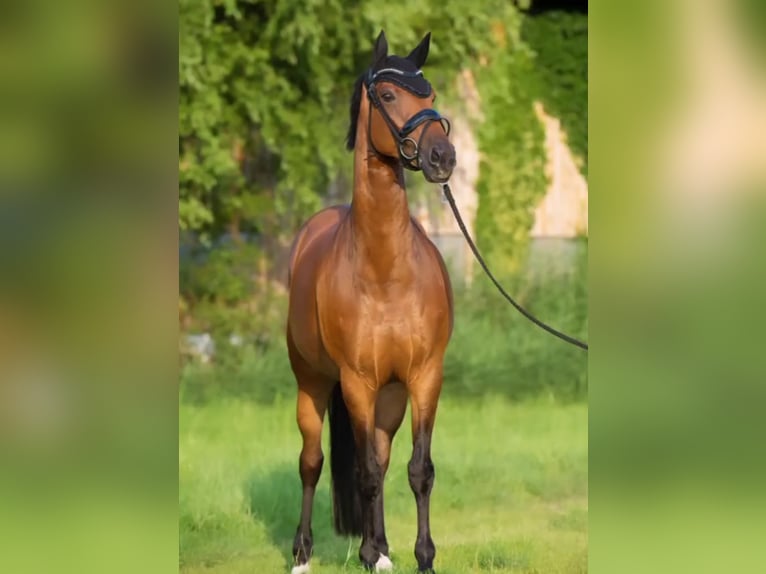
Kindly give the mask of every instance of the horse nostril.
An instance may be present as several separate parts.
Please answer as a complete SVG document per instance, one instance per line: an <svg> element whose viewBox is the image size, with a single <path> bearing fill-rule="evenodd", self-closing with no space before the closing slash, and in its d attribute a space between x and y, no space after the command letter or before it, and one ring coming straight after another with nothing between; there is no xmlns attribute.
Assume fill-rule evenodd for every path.
<svg viewBox="0 0 766 574"><path fill-rule="evenodd" d="M441 153L438 148L434 147L431 151L430 156L430 161L433 165L437 165L438 164L441 157Z"/></svg>
<svg viewBox="0 0 766 574"><path fill-rule="evenodd" d="M449 168L454 168L456 164L456 159L453 155L453 157L449 158L448 162Z"/></svg>

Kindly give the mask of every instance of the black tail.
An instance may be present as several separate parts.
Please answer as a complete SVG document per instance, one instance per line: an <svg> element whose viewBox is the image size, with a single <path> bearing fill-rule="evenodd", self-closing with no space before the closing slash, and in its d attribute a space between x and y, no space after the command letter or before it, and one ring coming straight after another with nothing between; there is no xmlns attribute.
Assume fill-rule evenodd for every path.
<svg viewBox="0 0 766 574"><path fill-rule="evenodd" d="M361 501L355 478L355 459L356 449L349 414L342 396L341 386L338 382L333 390L329 407L332 487L333 491L333 502L334 528L339 535L361 536L362 532Z"/></svg>

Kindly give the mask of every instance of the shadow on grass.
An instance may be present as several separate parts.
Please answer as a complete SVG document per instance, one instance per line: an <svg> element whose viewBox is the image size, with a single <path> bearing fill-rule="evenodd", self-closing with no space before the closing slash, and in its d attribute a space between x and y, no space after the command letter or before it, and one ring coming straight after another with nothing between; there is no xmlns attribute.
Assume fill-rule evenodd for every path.
<svg viewBox="0 0 766 574"><path fill-rule="evenodd" d="M289 570L293 564L292 547L299 519L302 494L297 462L296 466L284 465L265 471L256 470L251 473L245 484L251 515L264 526L274 546L279 549ZM332 526L332 508L328 477L323 476L318 485L314 501L312 524L314 547L313 558L324 564L330 564L342 567L347 563L352 567L358 564L357 557L359 541L355 539L351 545L351 557L347 560L350 539L336 535ZM322 475L330 470L327 463Z"/></svg>

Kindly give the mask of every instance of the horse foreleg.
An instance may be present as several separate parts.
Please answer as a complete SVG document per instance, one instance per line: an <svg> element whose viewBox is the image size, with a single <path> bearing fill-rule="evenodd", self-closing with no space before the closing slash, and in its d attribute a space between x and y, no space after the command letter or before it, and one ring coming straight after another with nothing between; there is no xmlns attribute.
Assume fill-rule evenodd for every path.
<svg viewBox="0 0 766 574"><path fill-rule="evenodd" d="M375 406L378 392L376 382L349 370L341 370L341 383L344 400L347 406L352 425L356 447L356 483L359 489L362 508L362 542L359 552L359 557L364 566L369 569L376 567L382 556L375 542L381 538L379 532L383 524L381 513L383 470L378 462L375 451Z"/></svg>
<svg viewBox="0 0 766 574"><path fill-rule="evenodd" d="M384 480L389 465L391 444L394 437L400 426L406 410L407 398L406 390L403 384L396 382L382 387L376 400L375 415L375 452L377 461L382 473L380 494L375 500L374 518L375 517L373 545L380 555L375 564L376 570L390 570L393 566L389 554L389 548L385 532L384 509Z"/></svg>
<svg viewBox="0 0 766 574"><path fill-rule="evenodd" d="M408 465L409 483L416 499L417 511L417 537L414 552L420 572L432 570L435 553L435 549L430 530L430 496L435 476L435 471L431 456L431 441L437 405L442 383L442 370L440 365L421 372L408 386L412 408L413 455Z"/></svg>

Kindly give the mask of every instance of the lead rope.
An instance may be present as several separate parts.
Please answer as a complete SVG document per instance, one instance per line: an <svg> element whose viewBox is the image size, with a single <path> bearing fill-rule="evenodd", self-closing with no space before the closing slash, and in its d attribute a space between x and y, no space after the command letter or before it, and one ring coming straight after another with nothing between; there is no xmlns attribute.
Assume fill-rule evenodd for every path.
<svg viewBox="0 0 766 574"><path fill-rule="evenodd" d="M587 343L559 331L539 320L524 309L510 296L500 284L488 268L478 249L469 234L459 212L450 188L448 184L444 182L443 187L444 193L458 224L461 231L465 237L475 257L487 275L501 293L522 315L541 328L566 342L581 348L587 351L589 347Z"/></svg>

